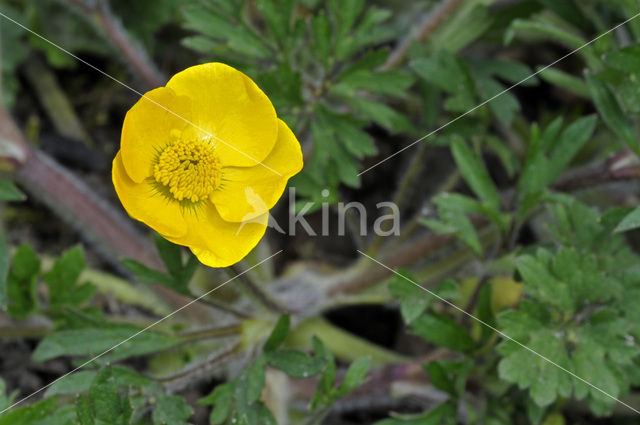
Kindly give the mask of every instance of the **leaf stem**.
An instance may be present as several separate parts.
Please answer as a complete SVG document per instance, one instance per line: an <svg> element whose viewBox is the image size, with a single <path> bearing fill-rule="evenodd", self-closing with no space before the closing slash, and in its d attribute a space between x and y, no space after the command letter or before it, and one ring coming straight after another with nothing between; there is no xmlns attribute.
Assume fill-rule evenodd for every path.
<svg viewBox="0 0 640 425"><path fill-rule="evenodd" d="M215 327L183 332L177 335L177 336L185 339L185 342L194 342L209 339L226 337L230 336L239 335L241 331L241 325L239 324L230 325L221 327Z"/></svg>

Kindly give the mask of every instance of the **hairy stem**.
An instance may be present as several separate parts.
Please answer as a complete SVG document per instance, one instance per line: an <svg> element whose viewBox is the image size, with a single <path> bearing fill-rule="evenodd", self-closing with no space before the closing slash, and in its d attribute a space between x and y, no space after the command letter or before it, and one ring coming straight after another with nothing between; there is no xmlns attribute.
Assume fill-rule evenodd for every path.
<svg viewBox="0 0 640 425"><path fill-rule="evenodd" d="M126 30L117 20L110 10L106 1L102 0L97 0L89 4L83 0L68 0L97 24L114 47L120 52L132 69L145 83L149 88L153 88L163 86L167 80L153 63L145 51L131 38Z"/></svg>
<svg viewBox="0 0 640 425"><path fill-rule="evenodd" d="M401 41L389 55L386 61L379 69L385 71L393 69L399 66L405 59L409 51L410 46L414 41L421 42L437 29L455 9L464 2L461 0L444 0L430 13L426 15L420 23L406 38Z"/></svg>

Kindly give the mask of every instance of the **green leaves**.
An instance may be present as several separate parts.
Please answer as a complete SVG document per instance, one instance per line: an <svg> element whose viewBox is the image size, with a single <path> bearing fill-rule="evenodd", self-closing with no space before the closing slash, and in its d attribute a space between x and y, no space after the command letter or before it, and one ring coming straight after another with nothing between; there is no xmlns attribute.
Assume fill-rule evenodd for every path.
<svg viewBox="0 0 640 425"><path fill-rule="evenodd" d="M283 343L288 335L290 327L290 316L286 314L282 314L279 318L274 328L269 337L265 343L263 350L266 353L270 353L274 351L280 347Z"/></svg>
<svg viewBox="0 0 640 425"><path fill-rule="evenodd" d="M634 209L626 215L625 215L623 219L619 222L614 231L617 232L623 232L634 229L640 227L640 207Z"/></svg>
<svg viewBox="0 0 640 425"><path fill-rule="evenodd" d="M12 259L12 264L9 272L7 292L9 301L7 310L10 316L20 319L26 317L38 307L38 302L36 294L36 286L38 281L40 270L40 261L36 254L30 246L26 245L21 245L16 251Z"/></svg>
<svg viewBox="0 0 640 425"><path fill-rule="evenodd" d="M438 53L425 57L414 58L410 64L411 67L417 75L434 86L450 95L450 96L445 102L445 106L449 111L464 113L476 106L477 101L473 87L473 82L467 64L461 59L448 52L438 52Z"/></svg>
<svg viewBox="0 0 640 425"><path fill-rule="evenodd" d="M19 190L10 180L0 179L0 201L22 201L26 199L26 195Z"/></svg>
<svg viewBox="0 0 640 425"><path fill-rule="evenodd" d="M186 421L193 415L193 409L187 405L185 401L182 397L174 395L169 395L161 394L158 398L158 403L152 414L153 425L188 425Z"/></svg>
<svg viewBox="0 0 640 425"><path fill-rule="evenodd" d="M320 339L314 336L312 340L312 344L317 357L324 361L324 369L319 379L316 393L311 403L310 409L313 411L322 406L329 407L339 399L366 382L366 377L371 367L371 359L368 357L362 357L353 361L347 370L340 385L336 387L335 383L336 373L336 366L334 357L324 345Z"/></svg>
<svg viewBox="0 0 640 425"><path fill-rule="evenodd" d="M108 366L96 371L90 371L80 372L71 376L83 375L73 379L82 384L75 393L83 392L87 393L76 397L76 415L79 425L126 425L138 423L140 416L151 409L150 417L154 425L186 425L193 412L182 397L178 396L165 394L162 385L138 374L130 369ZM87 380L92 377L87 389Z"/></svg>
<svg viewBox="0 0 640 425"><path fill-rule="evenodd" d="M536 205L540 198L542 191L549 185L554 182L569 164L582 147L591 137L598 119L592 115L578 119L561 131L562 123L562 118L558 118L551 123L538 139L537 127L534 129L523 171L518 183L518 196L520 207L520 216L524 215Z"/></svg>
<svg viewBox="0 0 640 425"><path fill-rule="evenodd" d="M498 373L501 378L517 384L522 389L529 389L529 394L535 403L542 407L549 405L559 396L567 397L571 394L572 386L572 377L557 366L549 362L549 360L566 369L571 368L567 352L562 341L550 330L542 330L533 334L526 345L529 348L547 359L545 359L510 341L503 342L498 351L505 356L500 362L498 368Z"/></svg>
<svg viewBox="0 0 640 425"><path fill-rule="evenodd" d="M47 336L42 340L33 353L33 361L42 362L49 359L65 355L76 356L97 356L113 348L113 351L96 360L100 362L114 361L133 356L139 356L167 349L181 343L180 339L146 330L144 332L133 326L121 324L106 324L102 327L58 331Z"/></svg>
<svg viewBox="0 0 640 425"><path fill-rule="evenodd" d="M458 351L468 351L474 347L474 342L464 328L448 316L433 312L429 312L422 315L415 320L411 326L412 331L426 340L440 346L452 349Z"/></svg>
<svg viewBox="0 0 640 425"><path fill-rule="evenodd" d="M50 309L54 311L63 309L66 306L77 306L89 300L93 295L96 289L91 283L85 283L78 285L76 283L85 266L83 250L79 247L74 247L63 254L60 258L56 260L51 270L44 275L44 279L49 288L50 294Z"/></svg>
<svg viewBox="0 0 640 425"><path fill-rule="evenodd" d="M217 386L211 394L199 401L200 405L214 405L209 418L211 424L220 424L228 422L251 425L276 424L272 414L260 399L265 383L265 369L267 365L280 370L295 378L308 378L320 374L317 391L310 406L312 411L321 406L328 407L335 401L363 383L371 362L368 358L357 359L350 365L340 386L335 387L336 364L333 356L318 337L312 337L313 355L297 350L281 347L289 333L290 317L282 314L263 347L263 352L250 364L243 369L235 379Z"/></svg>
<svg viewBox="0 0 640 425"><path fill-rule="evenodd" d="M436 232L442 234L452 234L459 238L478 255L482 255L483 249L475 228L467 215L471 213L485 216L496 225L503 233L507 230L510 220L509 216L500 212L501 205L498 191L489 174L485 165L480 156L470 149L466 143L458 136L453 136L451 146L452 154L465 181L482 202L457 193L443 193L435 197L434 201L438 208L440 220L426 219L420 221Z"/></svg>
<svg viewBox="0 0 640 425"><path fill-rule="evenodd" d="M73 425L74 415L72 406L66 406L56 410L58 398L54 397L33 404L29 406L19 408L8 412L0 416L0 425Z"/></svg>
<svg viewBox="0 0 640 425"><path fill-rule="evenodd" d="M465 180L477 196L485 202L495 211L499 211L500 207L500 201L498 192L488 173L488 172L481 159L474 153L470 150L463 140L459 138L455 138L452 143L451 147L452 153L460 171Z"/></svg>
<svg viewBox="0 0 640 425"><path fill-rule="evenodd" d="M379 47L397 33L384 23L392 14L360 0L345 2L332 1L303 5L294 1L259 0L255 8L249 8L240 0L216 0L212 5L198 4L184 8L185 27L197 33L182 41L185 45L204 54L205 58L227 61L253 77L274 103L280 117L284 119L301 141L312 144L305 152L305 168L293 181L298 195L316 203L337 201L338 186L342 184L355 188L360 187L361 160L376 153L377 149L365 128L375 124L392 133L413 131L413 126L402 110L387 105L389 100L404 100L415 78L403 70L379 70L389 52ZM160 280L160 276L128 262L127 268L136 268L136 273L148 279ZM325 199L320 195L325 188L333 195Z"/></svg>
<svg viewBox="0 0 640 425"><path fill-rule="evenodd" d="M217 6L200 4L201 5L183 8L183 12L186 28L195 31L202 35L185 39L185 44L189 47L206 52L210 55L231 51L253 59L267 58L270 53L269 47L264 42L262 38L258 36L250 26L243 22L238 13L241 9L235 10ZM240 6L239 2L235 7Z"/></svg>
<svg viewBox="0 0 640 425"><path fill-rule="evenodd" d="M324 360L320 358L311 357L304 353L297 350L284 349L276 352L270 353L267 357L268 364L273 367L282 371L295 378L306 378L317 374L324 368Z"/></svg>
<svg viewBox="0 0 640 425"><path fill-rule="evenodd" d="M431 383L437 388L447 393L454 398L461 397L464 393L468 376L474 366L471 360L453 361L441 360L443 361L434 361L430 362L423 367L428 372Z"/></svg>
<svg viewBox="0 0 640 425"><path fill-rule="evenodd" d="M180 246L173 244L156 233L155 240L157 249L167 269L168 274L162 272L148 267L132 259L126 259L122 261L123 265L131 272L143 283L160 284L181 294L186 295L191 295L189 288L189 283L199 263L197 259L193 254L189 253L187 259L183 262L182 248Z"/></svg>
<svg viewBox="0 0 640 425"><path fill-rule="evenodd" d="M401 313L406 324L410 324L430 307L434 303L440 300L415 284L412 276L407 272L403 270L397 270L401 276L396 275L394 280L389 285L389 292L401 302ZM436 287L432 289L432 292L446 300L456 299L458 295L457 286L452 280L445 280Z"/></svg>
<svg viewBox="0 0 640 425"><path fill-rule="evenodd" d="M630 273L629 266L637 263L637 256L621 243L619 236L611 234L610 227L599 224L597 213L576 202L560 198L563 202L551 207L556 224L553 232L563 244L553 250L539 248L534 256L529 254L520 255L516 262L518 272L525 282L524 290L530 299L521 302L517 311L505 311L498 316L499 327L507 335L525 345L528 349L509 340L502 342L496 351L504 357L500 360L498 371L501 378L528 390L530 398L540 408L550 405L559 397L586 398L595 414L607 413L613 401L603 391L617 398L630 386L629 370L640 353L636 346L628 344L628 337L636 333L635 322L638 308L628 306L636 300L636 290L640 285L640 277L636 272ZM571 371L582 379L573 378L561 368ZM542 355L544 359L530 350ZM561 367L554 366L548 360Z"/></svg>
<svg viewBox="0 0 640 425"><path fill-rule="evenodd" d="M415 280L405 271L399 271L400 275L389 286L390 293L401 301L401 311L406 323L411 327L412 332L437 345L460 351L467 351L474 347L474 343L466 330L447 315L436 313L430 306L437 301L455 299L459 295L455 283L447 280L443 282L431 291L435 296L421 289L415 284Z"/></svg>
<svg viewBox="0 0 640 425"><path fill-rule="evenodd" d="M80 284L76 283L85 267L83 251L80 247L74 247L65 252L61 257L55 260L53 266L44 276L44 281L48 288L48 302L43 308L55 318L60 318L68 307L77 308L90 299L95 292L95 287L87 282ZM13 257L7 280L6 291L8 298L8 313L14 318L24 318L41 308L36 292L40 277L40 260L32 248L26 245L22 245L16 251ZM2 307L3 293L3 282L0 275L0 308Z"/></svg>
<svg viewBox="0 0 640 425"><path fill-rule="evenodd" d="M635 133L634 127L630 119L623 112L617 100L605 83L587 74L586 77L591 93L593 101L604 121L613 132L636 153L640 153L640 148Z"/></svg>

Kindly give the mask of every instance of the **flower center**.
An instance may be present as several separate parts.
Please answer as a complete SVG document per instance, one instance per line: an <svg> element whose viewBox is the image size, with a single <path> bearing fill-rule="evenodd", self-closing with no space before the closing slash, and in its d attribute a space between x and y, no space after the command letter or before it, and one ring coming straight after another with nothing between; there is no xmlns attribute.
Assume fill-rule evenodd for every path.
<svg viewBox="0 0 640 425"><path fill-rule="evenodd" d="M221 178L221 168L219 159L212 144L205 140L187 140L179 139L173 144L165 148L160 154L154 168L153 176L156 182L167 187L174 198L179 201L186 200L193 202L206 200L213 191L219 186Z"/></svg>

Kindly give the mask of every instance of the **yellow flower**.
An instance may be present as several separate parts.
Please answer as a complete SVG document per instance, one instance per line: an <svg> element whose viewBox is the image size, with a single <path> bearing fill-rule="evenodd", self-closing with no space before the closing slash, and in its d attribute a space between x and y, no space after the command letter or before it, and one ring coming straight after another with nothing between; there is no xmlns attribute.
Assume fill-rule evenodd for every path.
<svg viewBox="0 0 640 425"><path fill-rule="evenodd" d="M129 215L151 227L172 242L189 247L202 263L214 267L225 267L238 262L257 244L266 230L268 211L282 195L288 179L302 169L302 155L299 142L284 122L277 118L273 105L267 97L251 79L236 69L221 63L209 63L189 68L175 75L165 86L148 92L128 111L123 124L120 149L113 162L112 178L117 194Z"/></svg>

